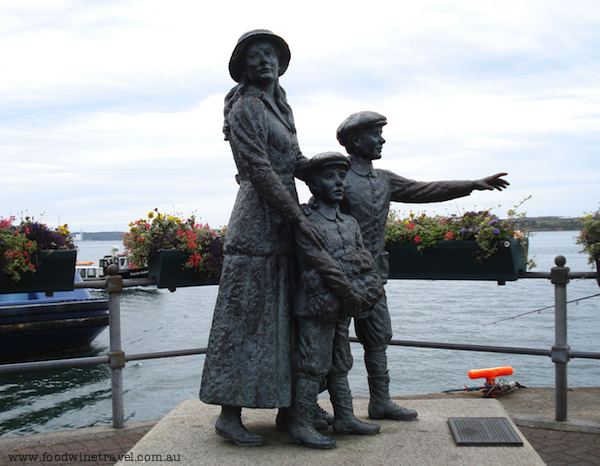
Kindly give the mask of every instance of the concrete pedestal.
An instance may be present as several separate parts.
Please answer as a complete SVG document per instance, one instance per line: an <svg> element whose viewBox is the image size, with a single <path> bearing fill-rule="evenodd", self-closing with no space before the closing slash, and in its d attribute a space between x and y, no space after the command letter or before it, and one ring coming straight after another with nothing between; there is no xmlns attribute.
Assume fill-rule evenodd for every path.
<svg viewBox="0 0 600 466"><path fill-rule="evenodd" d="M278 432L275 428L276 410L242 409L242 420L249 430L266 438L263 447L241 447L215 434L214 425L221 407L204 404L197 400L185 400L155 426L117 465L130 466L138 464L194 466L211 465L285 466L292 465L330 466L339 465L387 466L394 465L429 466L433 464L462 466L492 464L532 465L541 466L545 464L515 426L516 431L525 444L521 447L496 446L488 447L457 446L448 423L450 417L508 417L501 404L495 399L458 399L454 400L401 400L406 406L418 410L419 418L411 422L379 421L381 432L375 436L337 435L330 430L326 433L336 439L337 448L332 450L315 450L293 443L287 433ZM354 399L354 407L356 416L367 421L367 399ZM329 401L320 400L321 405L331 412Z"/></svg>

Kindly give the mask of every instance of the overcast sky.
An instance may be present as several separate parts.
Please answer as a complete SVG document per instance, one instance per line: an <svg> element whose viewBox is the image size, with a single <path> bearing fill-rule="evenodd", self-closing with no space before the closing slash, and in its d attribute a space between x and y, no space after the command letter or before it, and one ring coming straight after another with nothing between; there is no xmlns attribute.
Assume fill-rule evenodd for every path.
<svg viewBox="0 0 600 466"><path fill-rule="evenodd" d="M388 117L383 158L375 165L416 180L475 179L506 170L511 186L504 192L479 192L458 201L426 205L394 205L400 212L459 213L465 210L493 208L501 214L527 196L533 196L522 208L530 216L579 216L600 207L600 9L597 1L328 1L116 1L1 0L0 7L0 187L0 217L31 215L52 225L67 222L73 231L125 231L130 222L146 216L153 208L187 217L193 212L214 227L226 224L236 195L235 170L230 150L221 133L223 97L234 84L228 73L228 61L239 36L250 29L267 28L285 38L292 52L290 67L280 81L294 111L301 149L307 157L326 150L343 150L335 138L336 128L351 112L375 110ZM301 200L307 201L307 189L298 182Z"/></svg>

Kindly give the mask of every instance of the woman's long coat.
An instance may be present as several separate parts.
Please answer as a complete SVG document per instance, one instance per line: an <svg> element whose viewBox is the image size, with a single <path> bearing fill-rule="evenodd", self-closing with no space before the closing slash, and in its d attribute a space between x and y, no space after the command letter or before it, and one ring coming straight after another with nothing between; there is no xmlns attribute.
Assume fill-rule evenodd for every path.
<svg viewBox="0 0 600 466"><path fill-rule="evenodd" d="M282 112L272 98L260 90L250 87L233 105L226 118L230 129L229 138L238 172L239 191L228 225L224 250L225 256L201 384L200 397L204 403L233 406L265 408L290 406L292 389L290 320L292 303L293 243L292 222L303 213L298 204L293 175L305 160L299 150L291 113Z"/></svg>

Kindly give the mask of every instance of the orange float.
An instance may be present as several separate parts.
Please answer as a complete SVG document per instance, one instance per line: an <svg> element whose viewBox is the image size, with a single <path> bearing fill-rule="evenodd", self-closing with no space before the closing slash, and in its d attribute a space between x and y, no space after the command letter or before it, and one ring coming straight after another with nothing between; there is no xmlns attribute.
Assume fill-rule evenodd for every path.
<svg viewBox="0 0 600 466"><path fill-rule="evenodd" d="M486 385L495 385L495 378L500 376L513 375L513 368L510 366L504 366L502 367L490 368L471 370L468 374L471 379L486 378Z"/></svg>

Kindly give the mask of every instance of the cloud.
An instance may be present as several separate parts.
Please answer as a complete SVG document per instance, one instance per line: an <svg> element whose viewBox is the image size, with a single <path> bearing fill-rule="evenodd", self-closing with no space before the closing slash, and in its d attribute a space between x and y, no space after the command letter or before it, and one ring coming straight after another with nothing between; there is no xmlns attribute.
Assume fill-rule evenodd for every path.
<svg viewBox="0 0 600 466"><path fill-rule="evenodd" d="M155 207L188 215L193 212L215 226L226 224L237 190L233 160L221 131L223 97L233 84L226 69L231 51L241 33L257 27L268 27L289 41L292 52L291 66L281 80L295 113L300 145L307 156L326 150L342 150L335 138L336 127L352 112L369 109L386 115L384 158L377 165L410 178L426 180L476 178L507 170L511 187L506 191L476 193L457 202L422 207L434 209L498 205L507 208L533 193L525 208L530 215L577 215L598 208L599 176L598 164L600 101L600 12L594 2L534 1L463 1L383 2L375 6L357 2L311 1L284 7L275 1L217 3L145 1L12 1L0 5L0 14L5 20L0 31L0 58L5 68L0 77L0 182L4 192L0 205L0 215L22 212L67 222L76 230L122 230ZM307 200L307 190L299 183L300 198Z"/></svg>

